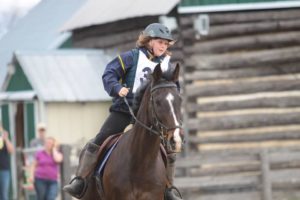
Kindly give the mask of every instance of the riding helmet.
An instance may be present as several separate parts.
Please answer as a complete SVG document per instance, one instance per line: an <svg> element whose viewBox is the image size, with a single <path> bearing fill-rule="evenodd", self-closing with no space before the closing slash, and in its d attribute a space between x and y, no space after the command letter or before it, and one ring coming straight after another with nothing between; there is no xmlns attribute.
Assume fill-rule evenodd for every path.
<svg viewBox="0 0 300 200"><path fill-rule="evenodd" d="M159 23L153 23L149 25L148 25L143 32L143 34L152 38L158 38L165 39L170 41L174 41L174 40L169 29L164 25Z"/></svg>

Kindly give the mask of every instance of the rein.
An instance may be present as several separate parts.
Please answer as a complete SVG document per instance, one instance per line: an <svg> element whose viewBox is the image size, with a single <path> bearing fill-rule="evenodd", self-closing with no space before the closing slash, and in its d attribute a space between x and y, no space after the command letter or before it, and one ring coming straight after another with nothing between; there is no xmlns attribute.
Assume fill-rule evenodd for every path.
<svg viewBox="0 0 300 200"><path fill-rule="evenodd" d="M150 91L151 95L151 99L152 107L153 107L152 112L155 117L156 129L159 124L159 127L160 131L155 130L153 127L154 126L149 127L139 120L137 118L134 114L134 113L130 105L129 104L127 99L125 95L124 100L128 108L131 115L137 123L139 123L142 127L146 129L152 133L160 137L163 142L164 140L164 138L162 133L163 131L161 130L165 129L167 131L172 130L178 128L182 128L182 126L177 126L169 128L162 123L158 120L157 114L154 108L153 98L152 93L158 89L164 88L168 88L175 87L177 88L176 84L172 83L167 83L169 84L163 84L154 86Z"/></svg>
<svg viewBox="0 0 300 200"><path fill-rule="evenodd" d="M129 111L132 117L134 118L135 122L139 123L142 127L146 129L152 133L153 133L158 136L162 139L161 133L155 130L154 130L152 126L150 127L149 127L139 120L138 120L134 114L134 113L130 105L129 104L127 98L125 97L127 96L123 97L125 102L129 109Z"/></svg>

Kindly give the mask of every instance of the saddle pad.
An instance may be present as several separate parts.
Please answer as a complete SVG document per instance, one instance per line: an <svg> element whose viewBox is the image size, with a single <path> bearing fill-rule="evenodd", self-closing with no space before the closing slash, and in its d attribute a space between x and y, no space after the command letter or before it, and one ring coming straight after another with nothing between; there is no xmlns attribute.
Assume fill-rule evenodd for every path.
<svg viewBox="0 0 300 200"><path fill-rule="evenodd" d="M117 145L119 140L122 137L119 137L115 142L105 153L103 159L99 160L98 166L96 167L95 171L95 175L98 176L102 176L102 173L106 163L112 152Z"/></svg>

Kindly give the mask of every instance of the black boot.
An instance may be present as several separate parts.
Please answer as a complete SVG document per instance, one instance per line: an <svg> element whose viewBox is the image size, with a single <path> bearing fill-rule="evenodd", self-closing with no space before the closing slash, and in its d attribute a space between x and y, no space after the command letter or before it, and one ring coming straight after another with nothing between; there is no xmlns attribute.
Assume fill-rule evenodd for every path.
<svg viewBox="0 0 300 200"><path fill-rule="evenodd" d="M64 186L63 190L68 193L72 196L76 198L81 199L84 195L86 191L87 187L87 181L91 173L94 169L97 163L98 159L99 146L89 141L83 149L80 154L79 161L79 166L77 167L76 176L77 177L73 178L69 184Z"/></svg>
<svg viewBox="0 0 300 200"><path fill-rule="evenodd" d="M167 176L169 181L172 186L173 187L166 188L165 195L165 200L182 200L181 194L177 188L173 186L175 172L175 168L176 154L174 153L167 155L167 162L168 160L167 167Z"/></svg>

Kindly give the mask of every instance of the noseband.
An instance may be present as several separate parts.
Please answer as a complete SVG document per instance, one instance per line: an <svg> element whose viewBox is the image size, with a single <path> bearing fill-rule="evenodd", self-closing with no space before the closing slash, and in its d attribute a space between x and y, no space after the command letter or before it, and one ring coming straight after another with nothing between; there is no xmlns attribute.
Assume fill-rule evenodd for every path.
<svg viewBox="0 0 300 200"><path fill-rule="evenodd" d="M161 122L160 121L158 118L158 116L154 106L153 93L158 90L164 88L177 88L177 85L174 83L163 83L165 84L160 84L153 87L151 87L150 94L151 92L150 102L151 100L152 110L152 115L154 123L154 124L149 127L139 120L137 119L132 110L132 109L129 104L126 97L124 97L124 100L129 109L130 113L136 122L146 129L151 133L156 135L160 137L164 144L166 141L165 142L164 132L167 132L178 128L182 129L182 125L181 124L173 127L168 127Z"/></svg>

